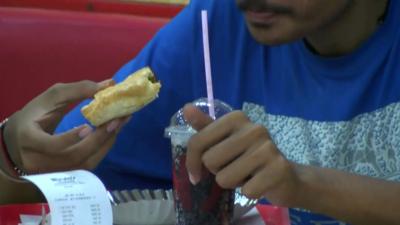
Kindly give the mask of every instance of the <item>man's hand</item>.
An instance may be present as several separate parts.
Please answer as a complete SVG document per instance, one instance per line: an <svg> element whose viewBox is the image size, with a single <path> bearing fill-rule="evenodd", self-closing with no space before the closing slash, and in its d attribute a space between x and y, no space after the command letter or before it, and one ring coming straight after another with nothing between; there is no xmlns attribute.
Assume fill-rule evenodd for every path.
<svg viewBox="0 0 400 225"><path fill-rule="evenodd" d="M75 128L63 134L55 135L53 133L57 125L64 115L68 107L71 104L93 96L96 92L113 84L113 80L108 80L100 83L86 81L64 84L56 84L30 102L20 111L14 114L9 120L5 128L4 135L7 147L11 155L12 160L20 167L29 173L36 173L74 169L82 168L87 169L94 168L106 154L111 147L113 143L118 130L129 118L117 119L93 130L90 126L84 125Z"/></svg>
<svg viewBox="0 0 400 225"><path fill-rule="evenodd" d="M259 198L263 196L267 197L273 204L284 205L288 205L296 198L295 194L299 181L296 171L296 165L287 160L277 148L271 139L265 127L254 124L250 121L245 114L239 111L235 111L228 114L213 122L211 118L192 105L186 105L184 108L184 114L185 118L198 132L189 139L187 157L187 168L193 183L197 183L201 178L202 171L204 167L209 171L216 175L216 181L221 187L229 189L241 186L244 194L251 198Z"/></svg>

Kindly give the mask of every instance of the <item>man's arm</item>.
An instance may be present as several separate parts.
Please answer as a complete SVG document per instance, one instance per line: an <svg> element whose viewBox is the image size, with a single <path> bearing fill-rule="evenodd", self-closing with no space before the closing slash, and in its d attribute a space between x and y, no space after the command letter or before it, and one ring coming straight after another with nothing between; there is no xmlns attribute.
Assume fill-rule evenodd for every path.
<svg viewBox="0 0 400 225"><path fill-rule="evenodd" d="M230 189L231 188L241 187L244 194L251 198L266 197L271 203L282 206L306 209L327 215L354 225L374 225L378 224L391 225L400 224L400 216L398 212L400 208L400 183L376 179L369 177L356 175L331 169L314 167L296 164L286 159L273 142L264 126L253 124L240 110L230 113L215 121L194 107L187 104L184 109L185 118L198 132L189 139L186 166L194 184L201 180L202 172L204 167L217 176L216 180L221 187Z"/></svg>
<svg viewBox="0 0 400 225"><path fill-rule="evenodd" d="M300 178L300 183L297 196L297 202L293 206L307 209L334 217L354 225L385 224L385 225L400 224L400 216L399 212L400 206L400 183L371 178L366 176L361 176L331 169L297 165L297 172Z"/></svg>

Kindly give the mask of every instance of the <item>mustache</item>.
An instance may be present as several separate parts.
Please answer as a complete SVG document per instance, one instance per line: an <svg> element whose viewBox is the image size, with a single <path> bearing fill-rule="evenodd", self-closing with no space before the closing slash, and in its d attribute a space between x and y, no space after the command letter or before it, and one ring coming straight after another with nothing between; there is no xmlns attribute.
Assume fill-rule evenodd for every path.
<svg viewBox="0 0 400 225"><path fill-rule="evenodd" d="M271 11L277 13L288 14L293 13L291 9L287 7L275 4L268 3L268 1L264 0L236 0L238 6L240 10L245 11L251 11L260 12Z"/></svg>

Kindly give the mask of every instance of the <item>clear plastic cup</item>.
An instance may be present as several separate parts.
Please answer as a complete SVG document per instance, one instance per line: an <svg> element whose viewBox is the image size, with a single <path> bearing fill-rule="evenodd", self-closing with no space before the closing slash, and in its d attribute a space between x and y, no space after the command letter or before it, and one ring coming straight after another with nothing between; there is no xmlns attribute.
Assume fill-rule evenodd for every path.
<svg viewBox="0 0 400 225"><path fill-rule="evenodd" d="M197 132L187 124L183 117L182 108L172 117L170 127L166 128L165 135L171 139L173 166L172 165L175 210L176 214L176 225L228 225L233 215L234 191L223 189L216 183L215 176L207 172L198 184L192 185L189 179L186 167L186 148L189 138ZM214 104L216 119L233 110L226 104L218 100L214 100ZM208 104L207 99L201 98L192 103L203 111L208 114Z"/></svg>

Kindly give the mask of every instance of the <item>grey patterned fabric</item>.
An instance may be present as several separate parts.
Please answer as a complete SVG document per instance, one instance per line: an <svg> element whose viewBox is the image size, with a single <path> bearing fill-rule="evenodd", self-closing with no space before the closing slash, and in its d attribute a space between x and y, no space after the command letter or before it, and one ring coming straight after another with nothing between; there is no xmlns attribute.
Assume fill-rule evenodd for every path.
<svg viewBox="0 0 400 225"><path fill-rule="evenodd" d="M331 122L309 121L299 118L267 114L263 106L250 103L243 104L243 110L253 122L263 125L268 129L273 140L277 146L288 159L302 164L333 168L362 175L366 175L382 179L400 181L400 103L395 103L375 111L368 113L362 114L349 121Z"/></svg>

